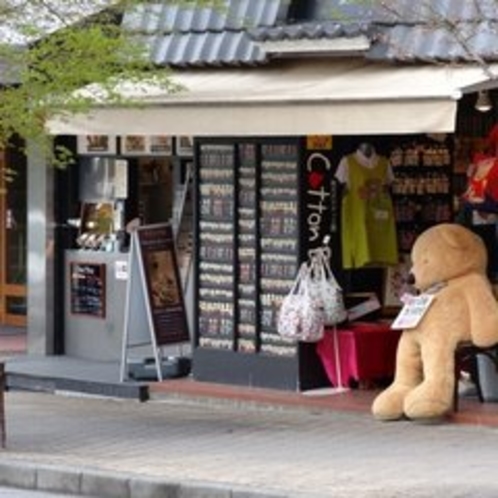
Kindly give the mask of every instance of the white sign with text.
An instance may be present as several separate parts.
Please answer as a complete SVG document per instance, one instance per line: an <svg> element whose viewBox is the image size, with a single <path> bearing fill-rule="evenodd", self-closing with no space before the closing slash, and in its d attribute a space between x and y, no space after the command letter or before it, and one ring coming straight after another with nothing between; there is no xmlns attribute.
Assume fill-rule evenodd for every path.
<svg viewBox="0 0 498 498"><path fill-rule="evenodd" d="M391 326L392 329L408 329L416 327L419 324L431 305L436 296L433 294L422 294L418 296L407 295L405 294L402 298L404 305Z"/></svg>

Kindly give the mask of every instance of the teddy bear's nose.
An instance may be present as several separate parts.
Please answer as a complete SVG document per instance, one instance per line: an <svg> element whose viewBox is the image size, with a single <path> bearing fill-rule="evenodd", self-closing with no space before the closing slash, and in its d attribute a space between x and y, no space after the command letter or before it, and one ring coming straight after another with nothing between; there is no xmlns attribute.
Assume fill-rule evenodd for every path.
<svg viewBox="0 0 498 498"><path fill-rule="evenodd" d="M415 278L414 274L410 272L407 277L406 279L406 283L409 285L414 285L415 283Z"/></svg>

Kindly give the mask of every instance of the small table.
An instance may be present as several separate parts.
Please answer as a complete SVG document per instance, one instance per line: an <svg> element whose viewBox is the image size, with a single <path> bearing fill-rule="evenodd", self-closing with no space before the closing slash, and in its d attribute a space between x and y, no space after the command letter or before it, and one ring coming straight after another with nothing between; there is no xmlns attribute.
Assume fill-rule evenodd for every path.
<svg viewBox="0 0 498 498"><path fill-rule="evenodd" d="M323 339L317 343L317 351L329 379L334 387L348 387L354 382L359 384L388 379L394 377L397 346L402 331L390 329L390 323L374 322L353 322L344 327L336 328L327 328Z"/></svg>

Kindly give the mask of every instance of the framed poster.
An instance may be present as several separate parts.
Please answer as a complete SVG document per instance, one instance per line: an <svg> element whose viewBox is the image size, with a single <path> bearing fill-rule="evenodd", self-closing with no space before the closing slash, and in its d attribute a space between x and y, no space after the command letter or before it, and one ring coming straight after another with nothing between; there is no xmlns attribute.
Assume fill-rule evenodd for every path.
<svg viewBox="0 0 498 498"><path fill-rule="evenodd" d="M177 136L176 139L176 155L183 157L193 157L193 136Z"/></svg>
<svg viewBox="0 0 498 498"><path fill-rule="evenodd" d="M145 155L147 152L147 137L142 135L126 135L121 137L121 154L126 155Z"/></svg>
<svg viewBox="0 0 498 498"><path fill-rule="evenodd" d="M117 152L117 137L110 135L79 135L77 138L77 153L83 155L115 155Z"/></svg>
<svg viewBox="0 0 498 498"><path fill-rule="evenodd" d="M126 135L121 137L121 154L127 156L171 156L173 152L173 139L171 136L163 135L154 135L150 136L140 135Z"/></svg>
<svg viewBox="0 0 498 498"><path fill-rule="evenodd" d="M157 345L162 345L185 341L189 339L182 289L178 271L172 227L166 224L140 226L135 232L139 259L142 269L148 305L150 309L154 333Z"/></svg>
<svg viewBox="0 0 498 498"><path fill-rule="evenodd" d="M153 135L148 137L149 141L148 146L148 151L150 155L162 155L171 156L173 153L173 140L171 136L161 135Z"/></svg>
<svg viewBox="0 0 498 498"><path fill-rule="evenodd" d="M106 265L98 263L70 262L70 309L72 314L90 316L98 318L105 318L106 312Z"/></svg>
<svg viewBox="0 0 498 498"><path fill-rule="evenodd" d="M411 268L411 261L409 255L403 255L401 260L398 265L387 268L386 272L384 290L384 307L391 308L399 308L404 305L401 300L402 295L406 293L413 293L412 287L406 282Z"/></svg>

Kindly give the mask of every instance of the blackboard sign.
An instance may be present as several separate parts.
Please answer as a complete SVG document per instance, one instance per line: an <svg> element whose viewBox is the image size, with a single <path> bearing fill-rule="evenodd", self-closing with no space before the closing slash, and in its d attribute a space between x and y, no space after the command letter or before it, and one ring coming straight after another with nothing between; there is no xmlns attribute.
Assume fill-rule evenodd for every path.
<svg viewBox="0 0 498 498"><path fill-rule="evenodd" d="M140 262L142 267L155 336L157 346L185 341L189 338L187 328L183 297L176 258L172 227L166 223L139 227L136 233L138 244Z"/></svg>
<svg viewBox="0 0 498 498"><path fill-rule="evenodd" d="M92 316L100 318L105 318L106 308L106 302L105 298L106 292L106 265L98 263L90 263L70 262L70 305L71 313Z"/></svg>

